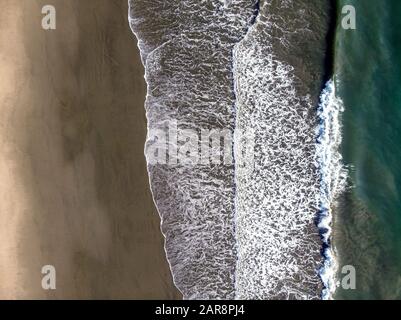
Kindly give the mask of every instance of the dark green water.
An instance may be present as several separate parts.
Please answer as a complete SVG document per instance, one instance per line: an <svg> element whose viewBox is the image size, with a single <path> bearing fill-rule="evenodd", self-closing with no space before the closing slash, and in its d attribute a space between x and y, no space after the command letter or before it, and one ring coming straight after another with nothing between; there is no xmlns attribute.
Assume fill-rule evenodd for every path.
<svg viewBox="0 0 401 320"><path fill-rule="evenodd" d="M338 252L340 267L344 265L353 265L356 269L356 290L337 289L336 299L401 299L401 111L401 0L338 0L340 21L337 30L335 50L335 75L340 84L337 88L338 96L343 99L345 110L343 117L343 141L342 150L344 161L350 168L350 181L353 186L344 196L336 213L334 240ZM342 30L341 25L341 7L350 3L356 8L357 30Z"/></svg>

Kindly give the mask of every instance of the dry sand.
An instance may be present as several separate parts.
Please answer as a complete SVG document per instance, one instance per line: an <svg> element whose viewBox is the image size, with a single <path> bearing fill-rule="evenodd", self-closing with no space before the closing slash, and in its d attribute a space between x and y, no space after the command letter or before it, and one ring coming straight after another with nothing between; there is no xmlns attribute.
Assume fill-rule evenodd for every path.
<svg viewBox="0 0 401 320"><path fill-rule="evenodd" d="M127 0L0 0L0 269L0 298L12 299L27 298L77 299L88 298L161 298L172 299L180 297L173 285L164 253L158 218L149 190L143 148L146 132L146 122L143 105L145 90L143 71L134 37L127 24ZM48 264L55 265L57 272L57 290L45 292L41 286L41 267ZM57 11L57 30L46 31L41 28L42 5L53 4Z"/></svg>

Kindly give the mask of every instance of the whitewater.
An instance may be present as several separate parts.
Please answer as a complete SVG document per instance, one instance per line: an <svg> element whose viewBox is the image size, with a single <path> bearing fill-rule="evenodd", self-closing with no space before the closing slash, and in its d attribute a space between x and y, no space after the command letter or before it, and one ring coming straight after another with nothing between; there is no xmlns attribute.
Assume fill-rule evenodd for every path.
<svg viewBox="0 0 401 320"><path fill-rule="evenodd" d="M346 190L348 173L343 164L342 156L340 150L342 139L341 115L344 110L344 106L342 100L336 96L336 82L333 78L327 84L321 95L318 111L318 115L320 122L317 129L318 143L317 161L320 169L321 177L320 193L317 195L320 202L320 207L318 227L321 231L322 240L324 244L323 254L325 259L324 264L320 270L320 275L324 284L324 288L322 294L322 298L326 300L331 299L337 287L337 282L336 275L338 271L338 265L334 247L331 240L332 234L333 210L340 195Z"/></svg>
<svg viewBox="0 0 401 320"><path fill-rule="evenodd" d="M148 134L145 149L152 192L161 220L161 228L166 240L165 248L175 284L185 299L328 299L334 291L336 263L330 241L332 216L331 205L341 187L344 176L338 151L341 135L339 126L341 105L335 98L333 81L329 83L322 95L317 114L316 103L305 81L300 78L300 67L286 58L291 50L294 39L315 39L308 14L309 2L288 0L279 2L241 0L179 1L153 1L131 0L129 16L131 29L137 37L145 72L145 78L148 88L145 104L148 126ZM220 165L152 163L149 159L149 150L153 151L158 139L154 132L168 131L172 123L178 123L178 130L200 132L204 130L228 130L235 136L232 147L235 161L232 165ZM169 142L165 144L166 151L177 150L189 141ZM290 11L291 26L281 18ZM252 154L242 152L251 144L253 148Z"/></svg>

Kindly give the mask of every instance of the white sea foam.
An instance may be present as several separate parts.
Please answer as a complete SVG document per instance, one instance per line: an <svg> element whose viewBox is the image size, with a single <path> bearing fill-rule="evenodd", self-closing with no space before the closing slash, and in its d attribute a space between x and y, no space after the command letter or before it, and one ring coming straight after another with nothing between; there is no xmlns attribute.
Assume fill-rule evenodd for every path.
<svg viewBox="0 0 401 320"><path fill-rule="evenodd" d="M130 26L139 40L139 46L146 71L147 95L145 105L148 122L148 131L161 129L170 123L178 123L180 128L200 132L204 130L228 130L233 133L235 120L232 68L232 48L245 34L254 14L254 1L244 0L223 1L219 0L200 1L196 0L177 1L173 0L136 0L130 2ZM234 299L234 278L236 257L234 211L234 166L220 165L175 166L147 163L154 200L162 220L162 231L166 239L165 248L176 286L182 292L185 299ZM147 151L153 142L148 134L146 145Z"/></svg>
<svg viewBox="0 0 401 320"><path fill-rule="evenodd" d="M325 287L322 293L322 299L331 299L336 289L336 277L338 266L335 254L335 249L331 243L333 214L332 210L339 195L345 190L347 178L347 171L343 166L340 148L342 138L341 129L341 114L343 111L343 104L340 98L336 97L336 84L334 80L330 80L327 84L321 95L320 104L318 110L318 115L320 122L317 131L318 139L317 156L317 160L321 176L320 192L318 196L321 207L318 227L321 231L322 239L324 243L324 264L320 270L320 275Z"/></svg>
<svg viewBox="0 0 401 320"><path fill-rule="evenodd" d="M273 23L278 17L271 16L269 2L264 2L260 16L245 38L234 49L234 68L237 109L236 129L246 132L247 128L252 128L255 133L255 165L252 171L236 166L236 229L238 253L236 280L236 297L240 299L319 299L321 283L317 274L322 259L320 254L321 244L315 220L318 209L319 173L316 163L316 137L315 133L316 119L311 115L314 107L309 96L300 94L295 86L301 81L295 76L294 67L280 60L273 45L274 35L281 26ZM241 141L236 141L236 150L240 148ZM240 159L242 155L236 152L235 159ZM293 5L291 1L281 5ZM286 43L286 38L277 39Z"/></svg>
<svg viewBox="0 0 401 320"><path fill-rule="evenodd" d="M177 122L192 130L211 129L235 129L235 167L219 166L204 166L190 167L147 164L154 199L162 220L162 231L166 239L165 247L175 283L186 299L258 299L287 298L308 299L318 298L321 282L317 273L322 261L319 234L314 222L319 208L321 191L319 167L322 162L316 161L316 119L310 114L314 107L311 97L298 93L300 80L296 78L293 66L280 60L273 50L273 39L289 49L294 32L301 38L307 30L288 31L280 16L268 16L270 1L263 2L262 11L255 22L255 1L244 0L176 1L155 1L131 0L130 25L139 41L142 59L145 66L148 91L145 105L149 131L172 122ZM254 152L252 161L242 158L250 155L239 152L249 140L237 135L248 131L253 133ZM274 4L293 11L294 1L288 0ZM254 162L252 168L241 164ZM296 19L301 20L303 16L300 11ZM152 142L148 135L147 147ZM307 20L298 23L307 26Z"/></svg>

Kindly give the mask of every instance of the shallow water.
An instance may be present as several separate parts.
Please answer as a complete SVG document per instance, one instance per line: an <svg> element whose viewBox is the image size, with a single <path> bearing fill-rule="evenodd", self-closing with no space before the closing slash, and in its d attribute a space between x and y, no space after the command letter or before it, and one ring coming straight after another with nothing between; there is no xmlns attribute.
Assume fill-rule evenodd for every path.
<svg viewBox="0 0 401 320"><path fill-rule="evenodd" d="M322 283L318 273L322 265L321 242L316 222L319 209L320 180L315 139L318 122L316 111L320 89L322 85L328 1L251 1L247 0L173 1L153 1L130 1L131 27L139 40L148 88L146 107L149 130L146 148L151 185L155 202L162 218L162 230L166 238L166 252L176 284L186 299L226 299L233 298L252 299L317 299L321 295ZM170 162L184 145L197 144L196 140L181 141L160 139L162 129L173 135L171 125L176 123L179 131L190 129L198 133L205 129L228 130L235 137L231 147L235 161L231 164L161 164L153 159ZM251 164L247 154L242 152L251 142L253 151ZM164 148L154 148L161 140ZM240 138L239 133L244 134L247 139ZM161 156L167 150L168 157Z"/></svg>

